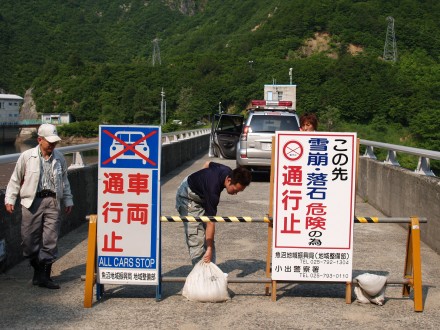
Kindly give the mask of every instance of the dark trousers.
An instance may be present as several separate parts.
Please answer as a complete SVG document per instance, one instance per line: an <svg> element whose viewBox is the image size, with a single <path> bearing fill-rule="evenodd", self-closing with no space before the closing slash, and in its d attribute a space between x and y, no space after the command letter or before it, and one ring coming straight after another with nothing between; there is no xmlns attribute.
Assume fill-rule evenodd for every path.
<svg viewBox="0 0 440 330"><path fill-rule="evenodd" d="M36 198L29 209L22 207L22 223L21 228L23 255L29 258L33 258L37 257L41 261L45 261L49 263L54 261L58 255L58 249L57 245L60 226L60 212L57 206L57 200L53 197L48 197L44 198Z"/></svg>

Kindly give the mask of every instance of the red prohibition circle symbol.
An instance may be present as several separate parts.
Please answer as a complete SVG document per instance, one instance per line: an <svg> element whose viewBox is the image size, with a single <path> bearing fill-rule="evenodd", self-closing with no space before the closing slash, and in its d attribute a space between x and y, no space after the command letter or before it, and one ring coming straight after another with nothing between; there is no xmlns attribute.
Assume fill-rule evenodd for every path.
<svg viewBox="0 0 440 330"><path fill-rule="evenodd" d="M297 160L301 157L303 153L303 149L302 145L298 142L294 140L293 140L286 143L283 149L283 153L286 158L291 161L293 161Z"/></svg>

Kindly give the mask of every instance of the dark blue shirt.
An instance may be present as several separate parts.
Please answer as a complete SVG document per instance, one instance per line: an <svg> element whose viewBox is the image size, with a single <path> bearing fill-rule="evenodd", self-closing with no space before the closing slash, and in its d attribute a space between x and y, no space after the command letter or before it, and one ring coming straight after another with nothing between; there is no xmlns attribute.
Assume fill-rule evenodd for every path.
<svg viewBox="0 0 440 330"><path fill-rule="evenodd" d="M224 183L226 178L227 177L232 175L232 169L227 166L214 162L210 162L209 167L198 171L188 176L187 181L190 189L195 193L202 198L203 202L202 206L204 207L206 217L207 216L215 216L217 212L217 207L219 203L220 195L222 191L225 187Z"/></svg>

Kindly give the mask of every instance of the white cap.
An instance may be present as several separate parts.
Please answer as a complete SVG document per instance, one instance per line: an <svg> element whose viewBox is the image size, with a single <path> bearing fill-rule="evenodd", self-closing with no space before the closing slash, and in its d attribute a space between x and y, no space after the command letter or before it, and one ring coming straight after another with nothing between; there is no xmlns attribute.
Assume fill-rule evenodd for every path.
<svg viewBox="0 0 440 330"><path fill-rule="evenodd" d="M58 135L57 130L55 126L51 124L41 124L38 130L38 136L41 137L42 137L48 141L48 142L53 143L60 141L61 139Z"/></svg>

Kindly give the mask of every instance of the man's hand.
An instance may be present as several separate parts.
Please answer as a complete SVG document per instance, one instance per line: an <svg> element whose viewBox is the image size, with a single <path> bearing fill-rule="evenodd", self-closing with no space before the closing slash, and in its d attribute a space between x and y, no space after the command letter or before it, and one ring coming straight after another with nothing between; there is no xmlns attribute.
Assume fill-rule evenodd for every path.
<svg viewBox="0 0 440 330"><path fill-rule="evenodd" d="M68 206L66 207L65 208L65 212L66 214L70 214L72 210L72 206Z"/></svg>
<svg viewBox="0 0 440 330"><path fill-rule="evenodd" d="M7 212L12 214L14 210L14 205L10 204L5 204L5 207Z"/></svg>
<svg viewBox="0 0 440 330"><path fill-rule="evenodd" d="M203 257L203 261L206 263L210 263L212 258L212 247L207 247L206 251Z"/></svg>
<svg viewBox="0 0 440 330"><path fill-rule="evenodd" d="M204 262L208 263L211 262L213 255L214 238L215 234L215 223L211 222L207 222L209 223L206 223L205 237L206 251L203 257Z"/></svg>

